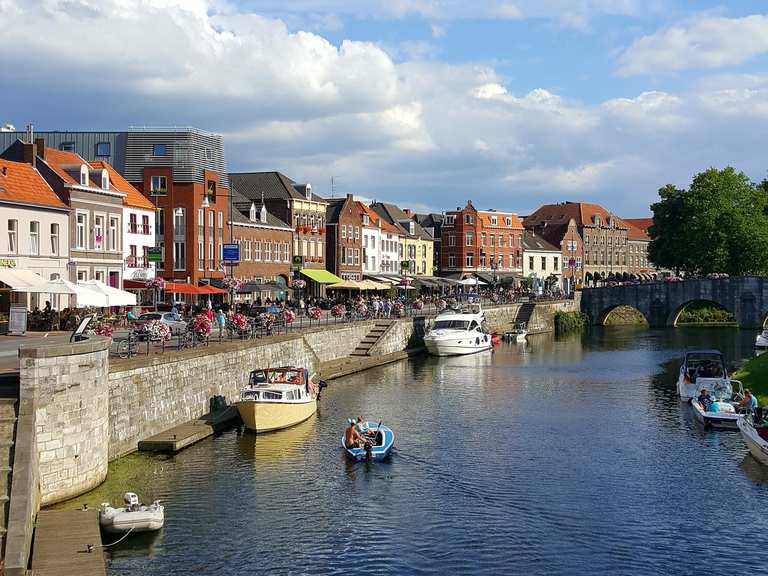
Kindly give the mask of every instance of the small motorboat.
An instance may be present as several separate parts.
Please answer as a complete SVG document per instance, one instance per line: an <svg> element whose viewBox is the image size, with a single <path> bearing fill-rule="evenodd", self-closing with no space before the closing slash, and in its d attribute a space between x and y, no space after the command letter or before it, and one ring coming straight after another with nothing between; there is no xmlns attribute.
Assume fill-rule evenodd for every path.
<svg viewBox="0 0 768 576"><path fill-rule="evenodd" d="M527 329L527 323L521 322L516 325L512 330L505 332L504 336L505 340L512 342L525 342L528 334Z"/></svg>
<svg viewBox="0 0 768 576"><path fill-rule="evenodd" d="M712 388L708 388L706 383L700 384L696 393L697 397L692 399L691 403L696 419L707 428L734 430L738 429L738 422L743 416L739 412L738 405L744 398L743 385L737 380L717 381ZM698 400L698 395L705 389L709 392L712 401L704 405ZM731 386L738 383L739 390L735 395Z"/></svg>
<svg viewBox="0 0 768 576"><path fill-rule="evenodd" d="M756 408L753 414L742 417L738 422L738 428L750 452L754 458L764 465L768 465L768 422L765 421L762 408Z"/></svg>
<svg viewBox="0 0 768 576"><path fill-rule="evenodd" d="M731 389L731 381L728 375L723 355L719 350L697 349L686 350L680 369L677 384L677 389L681 400L689 401L697 397L703 388L712 391L718 386L722 384Z"/></svg>
<svg viewBox="0 0 768 576"><path fill-rule="evenodd" d="M756 336L755 345L756 350L764 351L768 349L768 330L764 330Z"/></svg>
<svg viewBox="0 0 768 576"><path fill-rule="evenodd" d="M390 453L394 444L394 433L390 428L379 423L367 421L362 423L363 435L370 437L363 448L348 448L345 443L345 439L342 434L341 444L348 457L355 461L380 461L385 459Z"/></svg>
<svg viewBox="0 0 768 576"><path fill-rule="evenodd" d="M135 493L127 492L123 496L124 506L119 508L112 508L109 503L102 503L99 513L99 524L104 531L112 533L141 532L156 531L162 528L164 523L164 508L158 499L149 505L140 505L138 497Z"/></svg>
<svg viewBox="0 0 768 576"><path fill-rule="evenodd" d="M485 316L480 304L471 304L464 309L457 311L449 309L442 312L437 316L432 327L424 337L424 344L429 353L436 356L447 356L471 354L492 349L492 339L486 325Z"/></svg>

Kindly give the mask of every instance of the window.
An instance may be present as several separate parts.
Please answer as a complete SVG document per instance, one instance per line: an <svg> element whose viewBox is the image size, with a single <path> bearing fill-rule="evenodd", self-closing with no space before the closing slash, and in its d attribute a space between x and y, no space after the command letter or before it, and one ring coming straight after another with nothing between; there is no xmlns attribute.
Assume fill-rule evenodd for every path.
<svg viewBox="0 0 768 576"><path fill-rule="evenodd" d="M104 216L94 216L94 241L93 245L95 249L102 250L104 246Z"/></svg>
<svg viewBox="0 0 768 576"><path fill-rule="evenodd" d="M281 243L275 240L274 245L274 262L280 262L281 258L280 257L280 253Z"/></svg>
<svg viewBox="0 0 768 576"><path fill-rule="evenodd" d="M254 249L254 261L258 261L257 262L261 261L261 240L256 240L254 243L255 248ZM306 247L306 241L304 241L305 245Z"/></svg>
<svg viewBox="0 0 768 576"><path fill-rule="evenodd" d="M118 236L119 222L118 218L114 217L110 217L109 222L109 228L108 249L112 251L116 251L119 249L118 244Z"/></svg>
<svg viewBox="0 0 768 576"><path fill-rule="evenodd" d="M546 261L546 257L545 256L541 256L541 269L542 271L546 271L547 267Z"/></svg>
<svg viewBox="0 0 768 576"><path fill-rule="evenodd" d="M150 234L150 230L149 215L142 215L142 230L139 231L143 234L148 235Z"/></svg>
<svg viewBox="0 0 768 576"><path fill-rule="evenodd" d="M204 241L198 238L198 270L204 270Z"/></svg>
<svg viewBox="0 0 768 576"><path fill-rule="evenodd" d="M55 223L50 225L50 236L51 254L55 256L59 254L59 224Z"/></svg>
<svg viewBox="0 0 768 576"><path fill-rule="evenodd" d="M110 186L109 181L109 174L107 170L103 169L101 172L101 188L104 190L109 190Z"/></svg>
<svg viewBox="0 0 768 576"><path fill-rule="evenodd" d="M466 214L465 217L465 223L468 224L473 224L474 222L474 216L470 214Z"/></svg>
<svg viewBox="0 0 768 576"><path fill-rule="evenodd" d="M75 247L78 249L85 249L86 247L87 213L78 212L76 216L76 240Z"/></svg>
<svg viewBox="0 0 768 576"><path fill-rule="evenodd" d="M18 251L18 220L12 219L8 221L8 239L9 253L14 254Z"/></svg>
<svg viewBox="0 0 768 576"><path fill-rule="evenodd" d="M130 245L129 248L129 267L134 267L134 268L138 266L137 259L137 246L135 245Z"/></svg>
<svg viewBox="0 0 768 576"><path fill-rule="evenodd" d="M164 236L164 209L158 207L156 218L156 237L163 238Z"/></svg>
<svg viewBox="0 0 768 576"><path fill-rule="evenodd" d="M341 237L342 239L346 239L346 227L345 225L341 225Z"/></svg>
<svg viewBox="0 0 768 576"><path fill-rule="evenodd" d="M73 142L62 142L59 147L62 151L74 152L75 150L75 143Z"/></svg>
<svg viewBox="0 0 768 576"><path fill-rule="evenodd" d="M368 215L363 213L362 220L364 226L368 226L370 223L370 219Z"/></svg>
<svg viewBox="0 0 768 576"><path fill-rule="evenodd" d="M354 231L355 235L355 240L359 240L360 238L360 227L355 227Z"/></svg>
<svg viewBox="0 0 768 576"><path fill-rule="evenodd" d="M77 273L77 281L79 282L83 282L87 281L88 277L87 271L83 270L78 270Z"/></svg>
<svg viewBox="0 0 768 576"><path fill-rule="evenodd" d="M84 165L81 165L80 174L80 185L83 186L88 186L89 184L89 171L86 165L82 164Z"/></svg>
<svg viewBox="0 0 768 576"><path fill-rule="evenodd" d="M35 221L30 221L30 235L31 255L38 255L40 246L39 243L39 222Z"/></svg>
<svg viewBox="0 0 768 576"><path fill-rule="evenodd" d="M308 257L308 251L307 253L308 248L307 244L307 240L302 240L302 251L301 255L306 257L307 255Z"/></svg>
<svg viewBox="0 0 768 576"><path fill-rule="evenodd" d="M510 217L506 217L505 220L505 225L508 227L510 227L512 224L511 218Z"/></svg>
<svg viewBox="0 0 768 576"><path fill-rule="evenodd" d="M150 186L151 194L158 195L162 195L167 194L167 176L153 175L150 180Z"/></svg>
<svg viewBox="0 0 768 576"><path fill-rule="evenodd" d="M205 159L208 160L212 160L213 158L213 153L211 148L205 148L204 152L205 154Z"/></svg>
<svg viewBox="0 0 768 576"><path fill-rule="evenodd" d="M210 202L216 202L216 182L213 180L208 180L206 187L206 193L208 197Z"/></svg>
<svg viewBox="0 0 768 576"><path fill-rule="evenodd" d="M264 248L265 260L266 261L268 262L272 260L272 242L270 241L266 241L265 244Z"/></svg>
<svg viewBox="0 0 768 576"><path fill-rule="evenodd" d="M178 270L182 271L185 270L185 242L182 240L178 240L174 242L174 270Z"/></svg>
<svg viewBox="0 0 768 576"><path fill-rule="evenodd" d="M185 209L180 207L174 208L174 235L183 237L185 234Z"/></svg>
<svg viewBox="0 0 768 576"><path fill-rule="evenodd" d="M155 157L162 157L166 155L167 149L166 144L161 144L157 143L152 145L152 155Z"/></svg>
<svg viewBox="0 0 768 576"><path fill-rule="evenodd" d="M491 247L495 247L495 235L491 234L489 240L490 238L490 242L489 246Z"/></svg>
<svg viewBox="0 0 768 576"><path fill-rule="evenodd" d="M466 246L473 246L473 234L471 233L467 233L466 236Z"/></svg>
<svg viewBox="0 0 768 576"><path fill-rule="evenodd" d="M290 243L288 242L284 242L283 245L283 262L287 263L291 261L290 254Z"/></svg>
<svg viewBox="0 0 768 576"><path fill-rule="evenodd" d="M244 243L244 258L246 261L250 261L252 257L252 240L246 240Z"/></svg>
<svg viewBox="0 0 768 576"><path fill-rule="evenodd" d="M456 266L456 255L452 254L451 253L448 257L448 267L451 268L455 268Z"/></svg>
<svg viewBox="0 0 768 576"><path fill-rule="evenodd" d="M559 257L555 256L553 259L553 268L555 272L559 271Z"/></svg>
<svg viewBox="0 0 768 576"><path fill-rule="evenodd" d="M467 253L465 259L465 263L467 267L473 267L474 265L474 254L472 253Z"/></svg>
<svg viewBox="0 0 768 576"><path fill-rule="evenodd" d="M492 216L491 219L491 225L493 226L497 226L497 218L496 216Z"/></svg>
<svg viewBox="0 0 768 576"><path fill-rule="evenodd" d="M110 142L97 142L95 148L95 157L109 157L111 154L111 146Z"/></svg>
<svg viewBox="0 0 768 576"><path fill-rule="evenodd" d="M137 215L138 214L132 213L130 214L129 215L129 232L133 234L135 234L138 232Z"/></svg>
<svg viewBox="0 0 768 576"><path fill-rule="evenodd" d="M211 236L208 243L208 266L209 270L214 270L215 263L214 260L214 244L213 237Z"/></svg>
<svg viewBox="0 0 768 576"><path fill-rule="evenodd" d="M448 246L450 246L452 247L456 245L456 238L454 234L452 234L448 236Z"/></svg>

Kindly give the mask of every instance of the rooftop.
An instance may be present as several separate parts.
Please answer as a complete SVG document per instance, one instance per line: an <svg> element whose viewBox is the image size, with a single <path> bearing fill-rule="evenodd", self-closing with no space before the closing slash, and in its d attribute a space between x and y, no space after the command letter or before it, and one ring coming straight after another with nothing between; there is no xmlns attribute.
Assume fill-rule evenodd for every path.
<svg viewBox="0 0 768 576"><path fill-rule="evenodd" d="M68 209L67 205L54 192L39 172L30 164L22 162L17 162L0 158L0 201L5 202L44 206L62 209Z"/></svg>

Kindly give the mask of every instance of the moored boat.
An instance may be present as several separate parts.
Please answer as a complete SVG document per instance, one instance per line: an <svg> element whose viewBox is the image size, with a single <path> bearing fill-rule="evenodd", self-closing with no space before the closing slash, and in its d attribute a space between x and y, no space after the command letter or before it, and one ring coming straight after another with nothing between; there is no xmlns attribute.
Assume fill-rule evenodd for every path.
<svg viewBox="0 0 768 576"><path fill-rule="evenodd" d="M756 336L755 345L755 349L761 351L765 351L768 347L768 330L764 330Z"/></svg>
<svg viewBox="0 0 768 576"><path fill-rule="evenodd" d="M127 492L124 496L124 506L117 508L111 507L109 503L102 503L99 513L99 524L104 531L112 533L139 532L155 531L161 529L164 523L164 507L157 500L149 505L140 505L138 497L135 493Z"/></svg>
<svg viewBox="0 0 768 576"><path fill-rule="evenodd" d="M424 344L430 354L438 356L446 356L471 354L490 349L492 345L492 339L485 326L485 318L481 306L475 303L461 310L446 310L438 315L432 328L424 337Z"/></svg>
<svg viewBox="0 0 768 576"><path fill-rule="evenodd" d="M525 342L528 334L527 329L527 324L524 322L520 322L511 330L505 332L504 336L507 341L514 342Z"/></svg>
<svg viewBox="0 0 768 576"><path fill-rule="evenodd" d="M325 386L324 381L317 385L305 369L293 367L279 367L251 371L249 386L240 391L240 399L236 405L246 428L259 433L279 430L293 426L308 419L316 412L321 388Z"/></svg>
<svg viewBox="0 0 768 576"><path fill-rule="evenodd" d="M768 423L763 418L763 413L761 409L757 409L753 415L746 415L738 421L738 428L752 456L762 464L768 466Z"/></svg>
<svg viewBox="0 0 768 576"><path fill-rule="evenodd" d="M731 382L727 372L723 355L719 350L709 349L692 349L685 352L678 376L677 387L678 393L682 401L689 401L697 397L701 390L705 388L710 391L715 391L719 386L731 390Z"/></svg>
<svg viewBox="0 0 768 576"><path fill-rule="evenodd" d="M350 448L346 446L344 434L342 435L341 444L348 457L355 461L363 461L368 460L379 461L385 459L390 453L394 445L394 432L388 427L376 422L366 421L361 426L363 435L369 434L370 438L364 447L358 447Z"/></svg>

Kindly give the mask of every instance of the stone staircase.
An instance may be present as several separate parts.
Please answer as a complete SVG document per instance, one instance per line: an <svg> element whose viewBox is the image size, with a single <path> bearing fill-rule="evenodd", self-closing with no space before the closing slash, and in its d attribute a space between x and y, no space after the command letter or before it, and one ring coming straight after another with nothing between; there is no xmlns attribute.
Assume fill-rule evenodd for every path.
<svg viewBox="0 0 768 576"><path fill-rule="evenodd" d="M525 323L527 326L533 313L535 309L536 304L533 302L523 302L520 307L515 318L515 326L521 323Z"/></svg>
<svg viewBox="0 0 768 576"><path fill-rule="evenodd" d="M18 374L2 374L0 378L0 554L5 558L5 549L12 476L18 403Z"/></svg>
<svg viewBox="0 0 768 576"><path fill-rule="evenodd" d="M366 336L358 345L350 355L354 357L363 357L370 356L370 349L376 344L393 322L392 320L376 320L373 326Z"/></svg>

